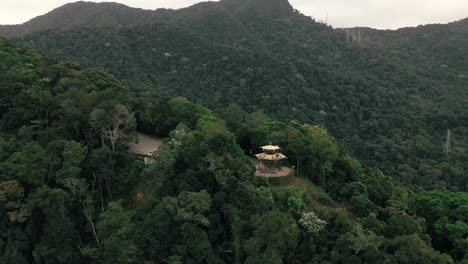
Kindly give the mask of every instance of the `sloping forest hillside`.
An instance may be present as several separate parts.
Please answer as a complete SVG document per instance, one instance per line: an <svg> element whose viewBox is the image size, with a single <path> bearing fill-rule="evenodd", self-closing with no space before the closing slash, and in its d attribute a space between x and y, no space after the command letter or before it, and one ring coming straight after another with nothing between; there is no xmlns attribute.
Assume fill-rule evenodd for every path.
<svg viewBox="0 0 468 264"><path fill-rule="evenodd" d="M112 75L95 68L82 68L76 63L58 62L31 51L19 48L11 41L0 37L0 95L1 100L0 145L0 263L378 263L450 263L467 261L467 193L444 191L415 192L377 170L369 169L353 158L320 126L275 120L259 112L250 114L239 111L226 111L226 122L208 109L181 97L169 98L155 94L136 97ZM282 139L282 145L292 164L299 164L303 177L295 187L273 188L260 178L254 176L254 168L229 128L243 126L244 138L256 147L273 138ZM133 141L135 129L167 135L162 148L155 157L155 163L147 164L128 152L126 143Z"/></svg>
<svg viewBox="0 0 468 264"><path fill-rule="evenodd" d="M468 189L467 168L468 81L467 46L468 26L465 20L446 25L435 25L391 31L364 29L336 30L299 13L285 0L223 0L219 2L203 3L184 9L148 11L128 8L112 4L77 3L67 5L23 25L0 28L0 34L16 37L21 46L38 50L57 59L79 61L82 65L102 68L115 75L137 95L152 93L165 96L182 96L220 112L236 109L249 113L261 110L268 115L283 121L293 120L322 125L344 146L367 165L381 170L408 185L430 189L441 187L456 191ZM451 153L444 153L447 130L451 131ZM100 16L101 21L86 18L104 9L106 16ZM235 127L239 143L242 139L242 127ZM62 14L71 14L65 20Z"/></svg>

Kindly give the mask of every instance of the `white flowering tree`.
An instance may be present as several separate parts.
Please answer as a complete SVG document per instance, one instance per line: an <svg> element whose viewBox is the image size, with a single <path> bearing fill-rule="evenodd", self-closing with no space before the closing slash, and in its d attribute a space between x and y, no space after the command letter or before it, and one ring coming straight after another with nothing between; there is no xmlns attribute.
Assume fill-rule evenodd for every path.
<svg viewBox="0 0 468 264"><path fill-rule="evenodd" d="M326 227L327 222L320 219L317 216L314 212L306 212L308 213L303 213L300 220L299 219L299 224L308 232L313 234L317 234L318 233Z"/></svg>

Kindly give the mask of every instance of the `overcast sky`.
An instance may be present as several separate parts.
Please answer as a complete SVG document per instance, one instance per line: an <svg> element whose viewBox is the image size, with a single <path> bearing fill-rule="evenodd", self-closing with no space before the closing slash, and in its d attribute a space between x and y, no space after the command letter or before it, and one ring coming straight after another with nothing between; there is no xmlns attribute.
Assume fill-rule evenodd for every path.
<svg viewBox="0 0 468 264"><path fill-rule="evenodd" d="M328 12L328 23L335 27L344 27L365 26L383 29L394 29L409 26L414 26L431 23L445 23L461 19L468 17L468 0L290 0L290 2L295 8L305 14L313 17L317 20L325 20ZM66 3L73 2L68 0L0 0L0 24L15 24L22 23L36 16L41 15ZM149 9L154 9L162 7L169 8L177 8L186 7L201 1L193 0L114 0L118 2L134 7ZM97 2L106 2L98 0Z"/></svg>

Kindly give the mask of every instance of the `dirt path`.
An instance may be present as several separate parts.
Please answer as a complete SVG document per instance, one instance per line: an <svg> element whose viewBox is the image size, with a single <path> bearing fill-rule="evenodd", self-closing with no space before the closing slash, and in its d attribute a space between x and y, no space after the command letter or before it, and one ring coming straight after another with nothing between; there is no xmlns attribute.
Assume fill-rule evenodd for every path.
<svg viewBox="0 0 468 264"><path fill-rule="evenodd" d="M308 191L309 187L307 184L304 184L304 185L301 190L299 194L299 197L302 197L303 194Z"/></svg>
<svg viewBox="0 0 468 264"><path fill-rule="evenodd" d="M302 179L297 177L295 177L294 182L291 184L287 186L286 186L282 188L289 189L293 188L298 185L302 182Z"/></svg>

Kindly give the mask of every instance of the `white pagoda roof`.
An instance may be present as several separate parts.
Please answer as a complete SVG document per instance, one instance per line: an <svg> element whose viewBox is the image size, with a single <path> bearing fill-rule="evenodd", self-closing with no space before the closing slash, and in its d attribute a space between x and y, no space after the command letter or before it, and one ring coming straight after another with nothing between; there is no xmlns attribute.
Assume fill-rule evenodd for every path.
<svg viewBox="0 0 468 264"><path fill-rule="evenodd" d="M280 153L270 154L264 153L260 153L255 155L257 158L261 160L276 161L287 159L288 158L284 155Z"/></svg>
<svg viewBox="0 0 468 264"><path fill-rule="evenodd" d="M271 145L262 146L261 149L265 151L276 151L280 149L282 149L278 146L273 145L269 144Z"/></svg>

